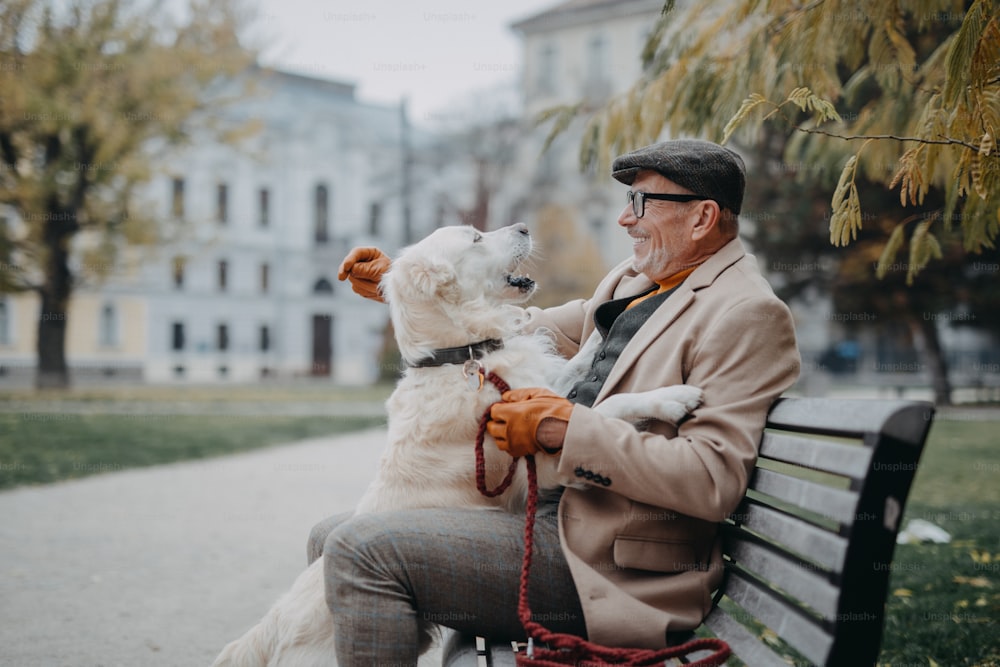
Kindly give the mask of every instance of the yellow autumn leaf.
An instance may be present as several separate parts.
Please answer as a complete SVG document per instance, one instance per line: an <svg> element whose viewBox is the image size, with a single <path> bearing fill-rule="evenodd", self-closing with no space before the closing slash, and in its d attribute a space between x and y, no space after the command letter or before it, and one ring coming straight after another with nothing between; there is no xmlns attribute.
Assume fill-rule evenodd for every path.
<svg viewBox="0 0 1000 667"><path fill-rule="evenodd" d="M988 551L981 551L974 549L969 553L972 559L975 563L984 564L989 564L997 558Z"/></svg>
<svg viewBox="0 0 1000 667"><path fill-rule="evenodd" d="M760 638L764 641L773 646L777 646L780 642L779 638L774 632L767 628L765 628L760 634Z"/></svg>
<svg viewBox="0 0 1000 667"><path fill-rule="evenodd" d="M970 605L969 604L968 600L961 600L956 602L954 606L958 608L966 608Z"/></svg>
<svg viewBox="0 0 1000 667"><path fill-rule="evenodd" d="M932 658L928 657L929 665L929 667L939 667L938 663Z"/></svg>
<svg viewBox="0 0 1000 667"><path fill-rule="evenodd" d="M975 605L977 607L982 607L987 606L988 602L986 598L981 597L976 600Z"/></svg>
<svg viewBox="0 0 1000 667"><path fill-rule="evenodd" d="M900 588L893 591L893 596L907 598L912 597L912 591L908 589L904 588Z"/></svg>
<svg viewBox="0 0 1000 667"><path fill-rule="evenodd" d="M953 583L966 584L976 587L991 587L991 582L984 577L978 577L972 578L956 575L953 579Z"/></svg>

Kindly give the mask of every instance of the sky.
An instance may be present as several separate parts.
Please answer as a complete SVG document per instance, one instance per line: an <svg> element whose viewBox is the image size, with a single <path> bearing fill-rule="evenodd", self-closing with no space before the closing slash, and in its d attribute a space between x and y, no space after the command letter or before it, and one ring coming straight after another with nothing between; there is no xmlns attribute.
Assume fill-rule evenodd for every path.
<svg viewBox="0 0 1000 667"><path fill-rule="evenodd" d="M396 104L406 97L412 123L431 126L447 117L453 108L481 105L489 98L483 92L507 84L516 84L522 61L520 38L509 28L511 23L560 4L561 0L370 0L361 2L341 0L257 0L259 36L264 46L261 60L264 64L312 76L348 81L357 85L357 96L361 101Z"/></svg>

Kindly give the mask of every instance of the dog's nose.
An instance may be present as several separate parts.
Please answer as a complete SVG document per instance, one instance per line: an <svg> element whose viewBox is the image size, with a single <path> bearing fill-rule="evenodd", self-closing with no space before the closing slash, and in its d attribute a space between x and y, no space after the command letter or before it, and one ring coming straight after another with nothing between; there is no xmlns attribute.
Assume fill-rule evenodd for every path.
<svg viewBox="0 0 1000 667"><path fill-rule="evenodd" d="M515 223L512 227L515 232L525 235L530 235L529 229L526 224L522 223Z"/></svg>

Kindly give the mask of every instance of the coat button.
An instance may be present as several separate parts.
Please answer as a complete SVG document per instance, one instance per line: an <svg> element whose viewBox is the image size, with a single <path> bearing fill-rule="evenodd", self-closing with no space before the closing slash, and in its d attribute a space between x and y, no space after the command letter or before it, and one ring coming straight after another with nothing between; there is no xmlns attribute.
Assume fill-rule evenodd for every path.
<svg viewBox="0 0 1000 667"><path fill-rule="evenodd" d="M599 474L595 474L593 481L595 484L599 484L604 485L605 483L605 478L601 475Z"/></svg>
<svg viewBox="0 0 1000 667"><path fill-rule="evenodd" d="M576 397L577 395L577 389L572 389L567 396L567 398L572 399Z"/></svg>
<svg viewBox="0 0 1000 667"><path fill-rule="evenodd" d="M580 477L584 476L585 472L583 468L579 466L575 468L574 472L575 476Z"/></svg>
<svg viewBox="0 0 1000 667"><path fill-rule="evenodd" d="M598 359L603 360L606 358L606 352L602 350L598 356Z"/></svg>
<svg viewBox="0 0 1000 667"><path fill-rule="evenodd" d="M584 474L585 479L589 480L593 480L595 474L591 471L587 470Z"/></svg>
<svg viewBox="0 0 1000 667"><path fill-rule="evenodd" d="M611 486L611 482L610 478L605 477L601 479L601 484L606 487Z"/></svg>

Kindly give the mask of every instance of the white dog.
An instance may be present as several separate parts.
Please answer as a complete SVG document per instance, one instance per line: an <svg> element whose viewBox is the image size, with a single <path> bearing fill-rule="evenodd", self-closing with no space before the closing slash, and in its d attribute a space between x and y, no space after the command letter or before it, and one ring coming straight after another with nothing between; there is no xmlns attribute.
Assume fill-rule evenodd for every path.
<svg viewBox="0 0 1000 667"><path fill-rule="evenodd" d="M519 224L482 234L471 227L444 227L402 252L382 282L400 352L408 367L388 401L388 443L377 474L356 508L359 514L409 508L476 507L523 511L527 493L523 461L510 489L494 500L476 490L474 445L481 416L500 396L498 389L481 380L492 371L514 388L541 386L565 394L589 365L600 336L591 339L570 363L554 354L547 335L519 335L521 304L533 294L536 285L529 277L516 275L522 262L531 254L532 242L526 226ZM223 650L213 667L317 667L335 664L333 622L325 600L322 558L307 568L257 625ZM651 418L676 422L701 402L701 391L693 387L682 385L609 398L594 409L633 422ZM512 459L488 438L484 446L488 487L495 488L502 480ZM559 479L556 473L557 457L537 457L539 486L544 489L575 483L575 479Z"/></svg>

